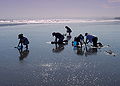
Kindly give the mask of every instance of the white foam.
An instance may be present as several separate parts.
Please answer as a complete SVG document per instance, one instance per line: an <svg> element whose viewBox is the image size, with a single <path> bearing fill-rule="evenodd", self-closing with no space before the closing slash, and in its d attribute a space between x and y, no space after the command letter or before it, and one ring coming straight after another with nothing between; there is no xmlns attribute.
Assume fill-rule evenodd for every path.
<svg viewBox="0 0 120 86"><path fill-rule="evenodd" d="M47 44L51 44L51 42L46 42Z"/></svg>
<svg viewBox="0 0 120 86"><path fill-rule="evenodd" d="M54 23L100 23L104 22L102 23L107 22L120 22L120 20L110 19L107 20L103 19L99 20L91 19L41 19L39 20L0 20L0 23L13 23L11 24L17 23L21 23L34 24L42 24L40 23L44 24L49 23L47 24Z"/></svg>

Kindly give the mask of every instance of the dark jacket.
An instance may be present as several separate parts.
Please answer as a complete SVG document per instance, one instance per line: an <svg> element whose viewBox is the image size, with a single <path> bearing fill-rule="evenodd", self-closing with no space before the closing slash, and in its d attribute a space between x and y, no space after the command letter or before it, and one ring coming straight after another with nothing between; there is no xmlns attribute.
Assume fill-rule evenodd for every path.
<svg viewBox="0 0 120 86"><path fill-rule="evenodd" d="M55 40L56 42L58 38L59 40L62 39L63 41L64 37L61 33L56 33L54 34L55 38Z"/></svg>

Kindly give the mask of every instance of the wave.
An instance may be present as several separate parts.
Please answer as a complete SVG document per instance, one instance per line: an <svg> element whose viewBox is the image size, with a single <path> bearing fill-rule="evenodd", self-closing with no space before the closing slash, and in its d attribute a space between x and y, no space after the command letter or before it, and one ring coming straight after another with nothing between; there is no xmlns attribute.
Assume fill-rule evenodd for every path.
<svg viewBox="0 0 120 86"><path fill-rule="evenodd" d="M120 20L114 19L47 19L33 20L10 20L0 19L0 24L45 24L58 23L103 23L116 22L120 22Z"/></svg>

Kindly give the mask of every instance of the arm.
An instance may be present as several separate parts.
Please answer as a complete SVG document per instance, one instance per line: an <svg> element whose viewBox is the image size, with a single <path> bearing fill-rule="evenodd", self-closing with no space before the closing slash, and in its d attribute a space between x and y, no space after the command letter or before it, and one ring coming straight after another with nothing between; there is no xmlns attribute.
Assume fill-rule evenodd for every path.
<svg viewBox="0 0 120 86"><path fill-rule="evenodd" d="M21 42L19 40L18 46L19 46Z"/></svg>

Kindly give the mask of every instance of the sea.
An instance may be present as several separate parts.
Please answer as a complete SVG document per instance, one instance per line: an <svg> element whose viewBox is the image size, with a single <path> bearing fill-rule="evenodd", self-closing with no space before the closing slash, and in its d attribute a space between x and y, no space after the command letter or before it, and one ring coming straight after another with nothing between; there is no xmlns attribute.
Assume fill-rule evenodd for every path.
<svg viewBox="0 0 120 86"><path fill-rule="evenodd" d="M120 84L120 21L119 19L109 18L54 18L56 19L53 18L49 19L0 19L0 86L119 86ZM72 42L77 35L81 34L85 35L83 34L88 33L94 35L98 37L98 42L102 43L104 47L98 48L92 48L90 42L86 47L84 44L82 48L76 48L72 46ZM25 37L27 37L30 43L29 44L29 49L25 51L25 45L23 51L20 51L16 48L15 48L18 44L19 40L17 35L22 33ZM65 39L69 42L63 45L51 44L50 42L55 40L56 39L52 36L52 32L60 32L60 33L65 35ZM67 36L65 27L66 25L70 27L72 30L71 36Z"/></svg>

